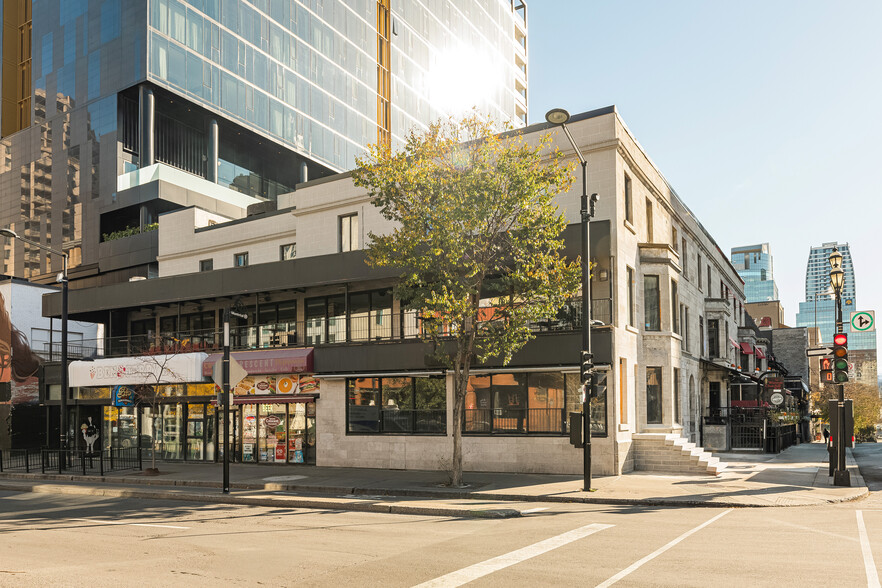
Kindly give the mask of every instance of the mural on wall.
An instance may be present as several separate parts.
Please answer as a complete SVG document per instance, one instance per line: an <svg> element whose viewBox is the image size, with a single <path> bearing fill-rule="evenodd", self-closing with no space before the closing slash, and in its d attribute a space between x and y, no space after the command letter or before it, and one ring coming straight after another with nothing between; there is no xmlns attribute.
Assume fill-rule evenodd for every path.
<svg viewBox="0 0 882 588"><path fill-rule="evenodd" d="M4 298L0 293L0 383L12 382L25 383L36 376L41 362L40 358L31 349L26 336L12 325L10 313Z"/></svg>

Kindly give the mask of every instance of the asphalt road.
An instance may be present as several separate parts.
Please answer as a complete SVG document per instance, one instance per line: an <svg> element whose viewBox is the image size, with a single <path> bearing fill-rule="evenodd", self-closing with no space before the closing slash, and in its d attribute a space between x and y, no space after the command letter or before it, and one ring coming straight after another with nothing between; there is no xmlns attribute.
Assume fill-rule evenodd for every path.
<svg viewBox="0 0 882 588"><path fill-rule="evenodd" d="M0 492L0 586L297 586L456 586L471 582L470 586L688 586L866 586L882 561L882 504L877 493L865 501L824 507L735 509L536 504L520 519L472 520L416 516L198 504L129 499Z"/></svg>

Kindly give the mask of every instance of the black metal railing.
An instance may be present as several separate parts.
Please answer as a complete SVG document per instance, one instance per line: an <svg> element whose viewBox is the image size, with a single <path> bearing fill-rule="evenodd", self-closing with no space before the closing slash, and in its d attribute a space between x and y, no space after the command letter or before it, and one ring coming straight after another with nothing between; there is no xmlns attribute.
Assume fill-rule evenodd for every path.
<svg viewBox="0 0 882 588"><path fill-rule="evenodd" d="M310 318L306 320L268 323L256 325L231 327L231 349L236 350L297 347L336 344L421 339L430 325L415 311L392 312L384 309L346 316ZM69 347L69 357L86 358L116 357L197 351L217 352L221 350L222 338L219 328L142 334L86 340ZM554 318L533 323L530 328L535 332L563 332L580 330L582 325L580 299L572 299L562 307ZM594 299L592 303L592 320L611 325L611 299ZM46 343L45 356L60 356L60 347ZM449 332L443 324L440 328L442 336Z"/></svg>
<svg viewBox="0 0 882 588"><path fill-rule="evenodd" d="M130 448L112 448L94 452L77 449L60 450L56 449L42 449L41 454L40 468L42 473L67 473L87 475L105 475L106 473L142 469L142 455L141 448L134 447Z"/></svg>
<svg viewBox="0 0 882 588"><path fill-rule="evenodd" d="M567 412L565 408L499 408L495 409L465 409L464 414L463 433L515 433L566 434L568 429Z"/></svg>
<svg viewBox="0 0 882 588"><path fill-rule="evenodd" d="M0 472L11 471L35 472L40 470L41 464L41 449L12 449L0 451Z"/></svg>
<svg viewBox="0 0 882 588"><path fill-rule="evenodd" d="M794 424L771 426L766 428L765 452L770 453L778 453L795 444L797 437L797 426Z"/></svg>

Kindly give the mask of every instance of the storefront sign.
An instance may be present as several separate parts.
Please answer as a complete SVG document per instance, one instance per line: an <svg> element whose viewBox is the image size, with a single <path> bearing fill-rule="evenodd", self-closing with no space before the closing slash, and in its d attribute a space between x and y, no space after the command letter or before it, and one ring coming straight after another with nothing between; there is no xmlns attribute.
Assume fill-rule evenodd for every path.
<svg viewBox="0 0 882 588"><path fill-rule="evenodd" d="M784 396L780 393L775 393L771 394L770 400L772 404L777 406L782 404L784 400Z"/></svg>
<svg viewBox="0 0 882 588"><path fill-rule="evenodd" d="M191 382L199 382L203 380L202 372L207 355L203 351L173 355L160 355L72 362L69 367L70 387L91 387L125 385L186 383Z"/></svg>
<svg viewBox="0 0 882 588"><path fill-rule="evenodd" d="M281 420L278 416L274 415L270 415L265 418L265 425L269 428L274 428L278 426L281 422Z"/></svg>
<svg viewBox="0 0 882 588"><path fill-rule="evenodd" d="M313 371L313 348L296 348L294 349L284 349L235 352L231 354L245 369L249 375L302 373ZM223 354L211 354L205 361L202 368L204 376L210 376L215 362Z"/></svg>
<svg viewBox="0 0 882 588"><path fill-rule="evenodd" d="M299 381L300 394L317 394L320 390L320 380L310 375L301 375Z"/></svg>
<svg viewBox="0 0 882 588"><path fill-rule="evenodd" d="M121 386L114 386L112 390L112 405L118 407L132 407L135 403L135 393L133 389L128 386L123 385Z"/></svg>

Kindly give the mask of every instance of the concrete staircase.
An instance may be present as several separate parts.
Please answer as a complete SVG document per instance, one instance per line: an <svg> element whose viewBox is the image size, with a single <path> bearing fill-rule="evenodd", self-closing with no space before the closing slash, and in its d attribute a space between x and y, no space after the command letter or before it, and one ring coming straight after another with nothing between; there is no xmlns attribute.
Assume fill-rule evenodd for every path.
<svg viewBox="0 0 882 588"><path fill-rule="evenodd" d="M728 465L688 440L675 434L655 433L641 433L632 435L635 471L649 471L679 474L700 474L719 475Z"/></svg>

